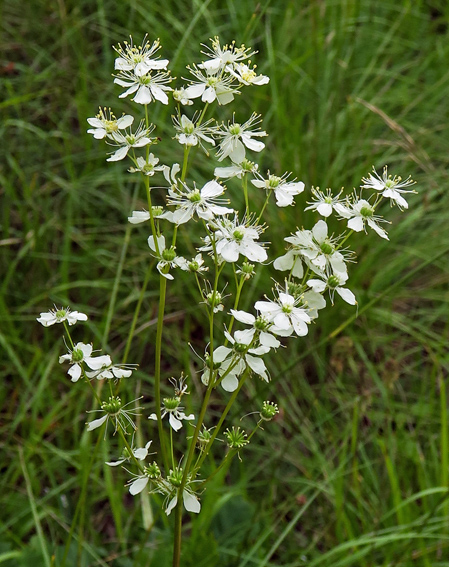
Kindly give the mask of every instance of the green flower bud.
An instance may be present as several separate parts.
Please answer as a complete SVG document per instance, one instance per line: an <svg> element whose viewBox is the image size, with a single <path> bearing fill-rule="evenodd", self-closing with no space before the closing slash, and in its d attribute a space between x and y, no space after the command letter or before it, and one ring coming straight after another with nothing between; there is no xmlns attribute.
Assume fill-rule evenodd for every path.
<svg viewBox="0 0 449 567"><path fill-rule="evenodd" d="M272 420L279 412L278 406L274 403L269 401L264 401L266 402L263 402L262 408L260 412L260 416L262 420L268 421Z"/></svg>
<svg viewBox="0 0 449 567"><path fill-rule="evenodd" d="M176 256L176 253L174 247L171 247L171 248L163 250L162 253L162 257L164 261L170 262L174 260Z"/></svg>
<svg viewBox="0 0 449 567"><path fill-rule="evenodd" d="M173 411L177 409L179 407L180 401L178 397L175 397L171 398L164 398L163 401L165 408L169 411Z"/></svg>
<svg viewBox="0 0 449 567"><path fill-rule="evenodd" d="M233 449L239 449L243 447L250 442L246 439L247 435L245 432L238 427L233 426L231 429L227 429L224 433L228 443L228 446Z"/></svg>
<svg viewBox="0 0 449 567"><path fill-rule="evenodd" d="M167 475L167 480L173 485L171 486L177 487L181 486L183 474L183 470L180 466L174 470L170 470L170 472L168 476Z"/></svg>
<svg viewBox="0 0 449 567"><path fill-rule="evenodd" d="M144 474L153 480L157 479L161 477L161 472L159 467L157 463L155 462L154 462L148 466L144 466Z"/></svg>
<svg viewBox="0 0 449 567"><path fill-rule="evenodd" d="M101 409L110 414L114 414L118 413L122 406L120 397L116 396L118 397L111 396L107 401L102 402L101 407Z"/></svg>
<svg viewBox="0 0 449 567"><path fill-rule="evenodd" d="M82 361L84 357L84 355L81 349L74 349L72 352L71 361L74 363L78 363Z"/></svg>

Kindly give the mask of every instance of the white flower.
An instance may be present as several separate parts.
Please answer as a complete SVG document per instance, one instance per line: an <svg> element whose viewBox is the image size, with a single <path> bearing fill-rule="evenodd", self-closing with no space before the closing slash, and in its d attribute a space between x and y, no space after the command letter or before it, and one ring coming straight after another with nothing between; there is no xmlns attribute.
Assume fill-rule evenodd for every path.
<svg viewBox="0 0 449 567"><path fill-rule="evenodd" d="M114 423L114 434L120 428L126 433L129 424L135 432L137 428L135 424L130 416L138 415L138 410L142 409L142 407L135 407L131 410L125 410L127 406L136 402L136 400L133 400L127 404L122 405L120 397L114 396L110 396L107 401L102 402L101 409L89 411L88 413L105 413L102 417L87 423L87 431L91 431L100 427L105 423L107 425L110 418ZM106 435L107 428L106 426L105 435Z"/></svg>
<svg viewBox="0 0 449 567"><path fill-rule="evenodd" d="M154 125L147 128L144 125L144 121L142 120L138 128L134 134L133 134L130 129L128 134L123 134L120 132L116 132L111 135L111 139L114 141L109 144L120 147L106 160L109 162L119 161L125 158L131 148L143 147L150 144L154 143L155 139L148 136L154 129Z"/></svg>
<svg viewBox="0 0 449 567"><path fill-rule="evenodd" d="M257 75L255 71L256 65L251 68L247 65L243 63L237 63L232 66L227 65L226 70L241 83L245 85L262 85L267 84L270 80L268 76L262 75Z"/></svg>
<svg viewBox="0 0 449 567"><path fill-rule="evenodd" d="M242 310L237 310L231 309L230 312L234 318L238 321L251 326L252 328L241 332L246 334L249 344L253 341L255 334L258 333L260 344L265 347L272 348L278 348L281 344L270 332L271 323L267 319L262 316L255 317L255 316Z"/></svg>
<svg viewBox="0 0 449 567"><path fill-rule="evenodd" d="M167 273L168 269L178 267L179 258L176 256L175 247L165 248L165 238L163 234L156 238L157 247L154 238L151 234L148 238L148 244L150 248L160 260L157 265L157 268L160 274L167 279L171 280L175 279L171 274Z"/></svg>
<svg viewBox="0 0 449 567"><path fill-rule="evenodd" d="M95 378L99 380L108 379L114 379L118 380L122 378L131 376L133 370L137 365L132 364L118 365L114 365L112 364L98 370L93 370L92 372L86 371L87 377L91 379Z"/></svg>
<svg viewBox="0 0 449 567"><path fill-rule="evenodd" d="M125 115L118 119L113 115L110 109L103 108L99 107L99 113L96 117L87 119L88 123L94 128L87 130L87 133L93 134L94 138L101 139L107 137L111 138L112 134L128 127L133 123L134 119L131 115Z"/></svg>
<svg viewBox="0 0 449 567"><path fill-rule="evenodd" d="M135 93L133 101L139 104L147 105L156 100L166 105L168 104L168 97L166 92L174 90L167 85L172 79L169 73L162 72L151 74L138 75L131 71L123 71L114 79L114 83L126 88L126 91L119 95L119 99Z"/></svg>
<svg viewBox="0 0 449 567"><path fill-rule="evenodd" d="M259 225L248 225L248 221L240 224L236 214L233 220L227 219L216 219L213 226L217 229L214 234L216 246L216 250L223 260L227 262L238 262L240 253L251 261L260 262L266 261L268 257L266 250L259 244L255 242L263 231L263 227ZM206 251L212 250L209 237L205 237L206 246L200 249Z"/></svg>
<svg viewBox="0 0 449 567"><path fill-rule="evenodd" d="M197 273L202 273L208 271L208 267L204 265L204 261L201 254L199 252L193 259L189 261L184 258L178 258L177 265L181 270L186 271Z"/></svg>
<svg viewBox="0 0 449 567"><path fill-rule="evenodd" d="M137 460L144 460L148 455L149 451L152 441L146 443L145 447L132 449L132 453ZM110 466L117 466L123 463L123 462L130 461L132 457L129 453L129 451L125 448L123 452L123 456L120 460L104 463Z"/></svg>
<svg viewBox="0 0 449 567"><path fill-rule="evenodd" d="M115 61L115 69L121 71L133 71L137 76L146 75L150 70L166 69L169 62L168 60L152 59L152 57L160 48L160 44L159 40L154 41L152 45L148 44L146 34L141 46L134 47L132 37L130 37L131 43L125 41L123 48L119 43L118 47L113 47L119 56Z"/></svg>
<svg viewBox="0 0 449 567"><path fill-rule="evenodd" d="M128 221L132 224L139 224L150 220L150 213L145 210L140 211L132 211L132 216L128 217ZM166 218L170 219L172 213L164 212L162 207L158 206L152 207L153 218ZM160 167L166 167L165 165Z"/></svg>
<svg viewBox="0 0 449 567"><path fill-rule="evenodd" d="M187 91L187 89L183 87L181 87L173 90L173 99L183 105L188 106L193 105L193 101L189 98Z"/></svg>
<svg viewBox="0 0 449 567"><path fill-rule="evenodd" d="M131 173L139 172L147 176L153 176L155 172L160 171L164 171L167 166L161 165L157 165L159 162L159 158L155 157L153 153L150 153L147 160L142 157L137 157L135 167L130 167L128 171Z"/></svg>
<svg viewBox="0 0 449 567"><path fill-rule="evenodd" d="M311 191L313 195L313 199L312 202L307 202L310 206L305 208L304 211L311 210L315 210L322 216L326 218L330 216L334 209L338 214L341 210L342 206L342 202L340 196L344 190L341 190L334 198L331 189L327 188L325 195L318 187L316 188L312 187Z"/></svg>
<svg viewBox="0 0 449 567"><path fill-rule="evenodd" d="M232 123L229 121L227 126L223 123L221 127L215 132L215 136L222 139L217 155L219 161L223 161L226 157L230 157L233 162L239 164L245 159L245 147L251 150L258 152L262 151L265 146L265 143L253 139L253 137L263 137L269 135L264 131L250 129L261 122L261 116L254 112L249 119L242 125L235 122L234 116Z"/></svg>
<svg viewBox="0 0 449 567"><path fill-rule="evenodd" d="M45 327L49 327L56 323L62 323L66 320L69 325L73 325L79 321L85 321L89 318L85 314L77 311L70 311L69 307L59 309L55 306L54 310L50 309L49 312L42 312L37 320L39 322Z"/></svg>
<svg viewBox="0 0 449 567"><path fill-rule="evenodd" d="M254 174L258 170L258 165L248 160L244 159L240 164L233 164L232 166L224 167L216 167L214 171L214 175L219 178L228 179L234 177L241 179L248 173Z"/></svg>
<svg viewBox="0 0 449 567"><path fill-rule="evenodd" d="M220 346L214 351L213 358L213 366L211 369L210 356L206 351L205 358L206 362L201 375L201 380L204 385L208 386L211 376L214 377L214 384L220 383L225 391L232 392L237 389L239 382L238 376L242 374L246 367L245 361L240 357L236 357L232 354L227 358L226 358L232 351L232 349L222 350ZM215 354L218 351L218 361L217 362Z"/></svg>
<svg viewBox="0 0 449 567"><path fill-rule="evenodd" d="M269 382L269 377L264 361L259 357L269 352L271 347L262 345L254 348L249 348L254 336L250 329L243 331L236 331L233 338L226 330L224 333L227 340L232 344L232 348L223 345L215 349L213 353L214 370L218 375L216 381L220 381L222 386L225 391L232 392L237 389L239 382L238 378L247 367L256 374L266 381ZM211 371L210 367L206 367L201 379L207 385L209 381Z"/></svg>
<svg viewBox="0 0 449 567"><path fill-rule="evenodd" d="M401 195L401 193L417 193L413 190L405 190L402 188L411 186L416 183L409 177L405 180L403 182L401 177L388 175L387 166L384 166L382 177L380 177L373 166L373 174L369 174L367 178L362 178L363 185L360 186L363 188L369 188L381 192L382 196L390 199L391 203L396 203L401 210L408 209L408 203Z"/></svg>
<svg viewBox="0 0 449 567"><path fill-rule="evenodd" d="M202 44L206 49L207 51L201 52L211 58L209 60L199 65L199 67L214 72L219 71L226 67L230 66L232 68L238 67L239 63L247 59L256 53L243 45L237 48L234 41L229 45L221 47L219 39L216 35L211 41L212 43L212 47Z"/></svg>
<svg viewBox="0 0 449 567"><path fill-rule="evenodd" d="M199 513L201 509L201 505L199 500L195 493L188 487L183 488L183 502L185 509L189 512L195 513ZM179 498L177 492L174 497L171 498L166 507L165 512L168 516L175 507Z"/></svg>
<svg viewBox="0 0 449 567"><path fill-rule="evenodd" d="M308 332L308 328L307 324L312 320L306 309L296 306L301 302L301 298L296 298L286 292L279 291L277 301L259 301L255 303L255 308L260 311L267 320L273 323L273 327L270 328L271 332L284 336L289 336L294 332L299 336L305 336Z"/></svg>
<svg viewBox="0 0 449 567"><path fill-rule="evenodd" d="M318 279L312 279L307 282L314 292L321 293L327 288L329 291L332 303L334 302L334 292L337 292L344 301L351 305L355 305L357 302L353 292L348 289L343 287L348 278L348 274L336 273L325 276L325 281Z"/></svg>
<svg viewBox="0 0 449 567"><path fill-rule="evenodd" d="M215 146L215 141L209 136L215 132L215 128L211 128L210 125L214 120L213 118L200 125L195 124L200 120L198 115L193 116L193 121L183 114L180 119L174 116L172 117L175 129L178 133L175 136L179 143L188 147L195 146L199 144L206 153L209 154L201 142L201 140L208 142L213 146Z"/></svg>
<svg viewBox="0 0 449 567"><path fill-rule="evenodd" d="M172 190L176 190L178 183L177 176L179 172L181 169L180 165L178 163L174 163L172 167L171 166L171 170L169 166L164 166L163 173L163 174L165 178Z"/></svg>
<svg viewBox="0 0 449 567"><path fill-rule="evenodd" d="M276 203L278 207L285 207L293 204L293 197L303 192L304 190L304 182L296 182L295 180L288 182L287 180L290 174L285 174L281 177L271 175L268 171L268 178L264 180L261 176L257 179L251 181L253 185L259 188L264 188L268 191L275 191Z"/></svg>
<svg viewBox="0 0 449 567"><path fill-rule="evenodd" d="M322 294L311 289L303 293L300 297L301 303L301 307L305 308L311 319L316 319L318 316L318 310L323 309L326 305L326 301Z"/></svg>
<svg viewBox="0 0 449 567"><path fill-rule="evenodd" d="M179 466L169 472L167 479L163 479L160 475L159 469L155 462L154 464L144 468L144 474L139 476L136 475L134 479L129 482L129 492L133 495L139 494L146 486L150 479L155 486L149 493L161 493L164 497L163 506L168 516L176 506L178 499L179 488L182 482L183 474L183 469ZM199 513L201 508L199 500L192 487L193 483L198 481L192 480L190 473L187 477L186 483L183 489L183 503L186 510L195 513Z"/></svg>
<svg viewBox="0 0 449 567"><path fill-rule="evenodd" d="M345 206L338 211L341 218L349 219L347 225L351 229L357 232L364 230L366 233L366 224L376 232L381 237L389 241L389 239L386 231L379 226L378 222L389 222L379 216L375 215L375 208L367 201L363 199L359 199L354 193L354 202L347 201Z"/></svg>
<svg viewBox="0 0 449 567"><path fill-rule="evenodd" d="M293 253L299 254L309 261L309 266L313 269L323 271L327 266L331 266L334 272L347 273L344 254L336 249L337 240L328 237L328 226L324 220L319 220L315 225L311 231L307 230L302 230L298 231L293 235L284 239L293 245Z"/></svg>
<svg viewBox="0 0 449 567"><path fill-rule="evenodd" d="M186 88L185 95L190 99L201 97L202 102L211 103L217 100L220 105L225 105L233 100L235 94L239 94L239 91L235 89L231 86L233 81L232 77L222 75L219 70L212 70L206 69L206 74L194 66L193 69L189 67L189 71L196 77L197 81Z"/></svg>
<svg viewBox="0 0 449 567"><path fill-rule="evenodd" d="M184 408L180 404L180 397L176 396L172 398L165 398L161 407L161 416L162 420L167 414L169 417L169 423L173 430L178 431L182 426L182 420L186 420L190 421L195 419L194 413L187 416L184 412ZM148 419L155 420L157 421L157 417L156 413L152 413Z"/></svg>
<svg viewBox="0 0 449 567"><path fill-rule="evenodd" d="M213 219L216 215L221 216L235 211L232 209L219 205L219 203L230 201L217 198L224 193L225 187L213 180L206 183L201 190L195 188L192 192L184 183L183 188L175 192L169 189L169 195L168 204L179 207L173 213L171 222L175 223L179 225L189 221L196 213L199 218L209 221Z"/></svg>
<svg viewBox="0 0 449 567"><path fill-rule="evenodd" d="M221 382L223 388L227 391L233 391L237 388L238 384L237 376L241 374L247 366L264 380L268 382L269 378L265 364L260 357L269 352L271 347L262 345L257 347L249 348L254 338L254 333L250 329L242 331L236 331L233 338L226 330L224 333L227 340L233 345L232 348L225 346L220 346L214 350L213 357L214 362L221 363L222 368L227 368L237 360L240 359L240 364L237 364L231 371Z"/></svg>
<svg viewBox="0 0 449 567"><path fill-rule="evenodd" d="M153 491L163 494L165 496L163 504L166 513L168 516L176 506L178 501L179 487L181 486L184 473L182 468L179 466L169 472L166 480L161 478L153 481L156 486ZM193 484L198 481L192 479L192 475L188 473L182 496L185 509L190 512L195 513L199 513L201 508L201 504L192 487Z"/></svg>
<svg viewBox="0 0 449 567"><path fill-rule="evenodd" d="M99 371L102 367L110 366L112 363L111 359L109 355L103 355L95 357L91 356L93 349L92 345L87 345L79 341L71 352L69 348L69 353L59 357L59 364L68 361L71 365L68 373L71 377L72 382L76 382L80 378L82 371L81 363L85 363L91 370Z"/></svg>
<svg viewBox="0 0 449 567"><path fill-rule="evenodd" d="M282 271L291 271L291 275L297 278L302 278L304 272L302 262L297 251L294 249L289 249L286 254L275 259L273 263L273 267L277 270Z"/></svg>

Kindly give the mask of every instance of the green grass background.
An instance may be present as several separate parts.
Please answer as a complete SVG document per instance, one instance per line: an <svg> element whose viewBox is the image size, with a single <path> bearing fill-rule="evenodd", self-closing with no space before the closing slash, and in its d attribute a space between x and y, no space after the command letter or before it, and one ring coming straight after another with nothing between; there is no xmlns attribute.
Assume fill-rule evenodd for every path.
<svg viewBox="0 0 449 567"><path fill-rule="evenodd" d="M34 318L52 304L70 305L90 315L88 324L76 328L76 340L92 341L120 359L149 260L145 228L131 229L125 220L132 208L144 206L144 194L121 164L105 164L104 148L86 134L86 118L95 115L99 104L113 107L118 114L131 108L111 82L114 54L110 46L128 38L159 37L175 77L186 76L185 63L198 61L199 44L218 34L223 42L234 40L257 49L258 70L272 78L268 86L255 89L239 108L241 113L262 112L269 136L262 166L277 172L292 171L308 186L356 188L373 166L416 179L419 194L411 197L409 212L389 211L391 243L357 234L350 243L360 256L350 273L350 285L359 300L358 318L342 301L322 315L306 338L290 342L289 350L270 357L268 364L273 380L268 388L253 379L234 412L235 420L265 399L275 400L283 410L278 421L268 424L226 474L203 494L203 513L193 530L186 519L184 566L449 567L449 521L447 409L448 309L449 5L445 0L380 2L372 0L153 1L130 0L26 1L5 0L0 6L2 33L0 63L0 193L1 197L0 278L0 334L1 456L0 565L13 566L59 565L73 525L67 565L129 567L170 565L171 523L154 505L156 528L144 530L140 502L126 495L126 474L102 465L114 453L115 441L102 444L93 458L96 437L85 435L86 410L92 406L89 392L69 382L57 356L65 349L57 329L43 329ZM204 322L188 291L176 279L169 292L163 373L165 378L184 370L192 375L198 363L186 343L204 344ZM156 278L149 281L128 360L142 363L126 394L134 398L137 383L150 401L158 287ZM285 235L303 222L299 212L307 197L302 195L296 208L269 211L273 255L283 250L275 229L281 225ZM171 110L157 105L151 121L168 124ZM249 304L268 288L256 280ZM174 158L161 144L161 162ZM86 491L80 488L89 465L91 469ZM224 399L218 392L213 410L218 412ZM210 175L199 166L198 178Z"/></svg>

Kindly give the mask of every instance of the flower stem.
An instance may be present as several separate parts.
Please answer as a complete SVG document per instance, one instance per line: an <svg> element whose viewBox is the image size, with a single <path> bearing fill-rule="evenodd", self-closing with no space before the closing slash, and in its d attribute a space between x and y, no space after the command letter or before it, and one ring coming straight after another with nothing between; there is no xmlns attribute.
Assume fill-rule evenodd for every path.
<svg viewBox="0 0 449 567"><path fill-rule="evenodd" d="M158 429L160 446L165 469L169 471L169 462L165 443L165 439L161 414L161 358L162 342L163 324L165 304L166 294L166 284L167 280L161 274L160 279L160 291L158 317L156 339L155 366L155 400Z"/></svg>
<svg viewBox="0 0 449 567"><path fill-rule="evenodd" d="M245 200L246 216L249 217L249 205L248 190L247 183L248 183L247 179L247 175L244 175L242 180L244 196Z"/></svg>
<svg viewBox="0 0 449 567"><path fill-rule="evenodd" d="M199 468L208 454L211 447L215 439L219 433L223 423L233 404L247 377L249 373L248 367L240 380L238 388L233 392L223 412L217 425L214 429L213 433L198 463L198 468Z"/></svg>
<svg viewBox="0 0 449 567"><path fill-rule="evenodd" d="M178 503L175 509L175 526L174 537L173 560L173 567L179 567L180 565L181 550L182 522L182 504L181 489L178 493Z"/></svg>
<svg viewBox="0 0 449 567"><path fill-rule="evenodd" d="M268 191L266 199L260 213L256 223L256 225L259 225L260 222L264 211L268 203L271 193L271 191Z"/></svg>

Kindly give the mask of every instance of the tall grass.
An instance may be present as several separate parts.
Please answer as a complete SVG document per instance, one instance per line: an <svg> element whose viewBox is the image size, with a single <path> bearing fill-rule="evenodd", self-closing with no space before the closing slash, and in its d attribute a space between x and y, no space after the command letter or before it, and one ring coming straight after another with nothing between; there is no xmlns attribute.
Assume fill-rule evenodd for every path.
<svg viewBox="0 0 449 567"><path fill-rule="evenodd" d="M272 77L269 86L256 94L255 110L264 114L264 127L270 134L263 167L276 171L292 170L307 186L356 187L373 166L388 164L392 173L414 176L419 192L404 215L391 210L390 244L373 237L352 241L361 259L351 272L351 286L359 301L358 316L343 306L320 317L320 325L291 348L287 359L280 352L269 361L272 384L266 386L253 380L243 397L237 420L252 400L276 399L283 413L203 495L203 518L189 534L184 565L350 567L449 566L447 394L448 345L448 159L449 9L446 2L349 0L186 2L98 1L18 2L7 0L0 8L2 21L0 191L2 197L0 251L0 377L2 452L0 562L7 566L59 565L68 541L69 565L168 565L170 522L155 509L155 528L145 531L141 507L127 497L124 474L102 466L115 447L92 459L96 439L83 433L87 400L82 391L69 385L56 360L64 345L35 323L36 314L51 304L69 304L90 314L86 335L111 352L123 353L149 260L143 229L127 227L126 215L144 200L121 167L106 167L103 153L85 133L87 117L93 116L99 103L124 112L128 108L111 85L113 54L110 47L130 35L159 37L176 76L185 76L184 61L194 60L200 43L217 34L225 41L236 40L258 49L259 71ZM200 316L175 280L168 302L164 376L183 370L194 377L198 365L186 343L202 344L205 333ZM151 367L158 286L149 278L128 359L141 362L142 393L151 397ZM270 225L293 230L304 221L291 209L271 212ZM281 253L282 245L272 233L272 251ZM157 108L159 124L171 111ZM91 474L83 491L83 476L91 463ZM256 280L253 285L254 297L264 291Z"/></svg>

